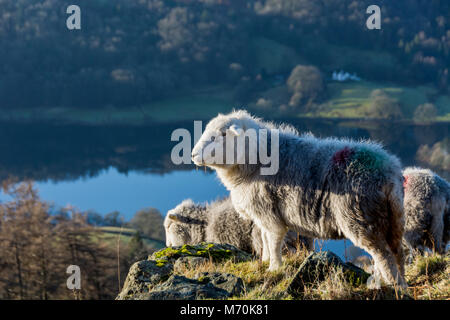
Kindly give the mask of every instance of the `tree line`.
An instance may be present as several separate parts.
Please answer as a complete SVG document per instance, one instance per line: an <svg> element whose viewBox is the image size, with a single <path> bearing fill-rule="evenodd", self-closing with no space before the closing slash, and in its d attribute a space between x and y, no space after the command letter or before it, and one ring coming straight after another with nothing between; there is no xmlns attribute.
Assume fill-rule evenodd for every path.
<svg viewBox="0 0 450 320"><path fill-rule="evenodd" d="M10 180L2 183L2 192L7 201L0 203L0 299L114 299L122 286L129 268L135 261L142 259L151 252L143 243L142 232L148 232L155 237L156 226L149 230L138 231L126 245L118 240L106 240L101 230L89 223L88 215L73 208L62 208L56 209L46 202L41 200L32 182L24 182L16 183ZM68 290L66 283L69 276L66 272L69 265L78 265L81 271L81 290ZM137 221L143 223L143 215L150 215L154 224L158 217L148 212L137 216ZM159 220L160 225L159 236L162 228L162 216ZM149 225L144 222L143 226Z"/></svg>

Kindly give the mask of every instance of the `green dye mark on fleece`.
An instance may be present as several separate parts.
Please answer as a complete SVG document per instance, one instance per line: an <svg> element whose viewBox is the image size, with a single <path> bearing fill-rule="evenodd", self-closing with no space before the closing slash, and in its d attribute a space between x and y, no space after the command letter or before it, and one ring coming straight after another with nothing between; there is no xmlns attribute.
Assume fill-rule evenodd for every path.
<svg viewBox="0 0 450 320"><path fill-rule="evenodd" d="M365 147L359 147L356 151L353 157L353 162L359 166L363 169L368 170L372 172L381 172L384 168L386 161L386 157L383 153L377 152Z"/></svg>

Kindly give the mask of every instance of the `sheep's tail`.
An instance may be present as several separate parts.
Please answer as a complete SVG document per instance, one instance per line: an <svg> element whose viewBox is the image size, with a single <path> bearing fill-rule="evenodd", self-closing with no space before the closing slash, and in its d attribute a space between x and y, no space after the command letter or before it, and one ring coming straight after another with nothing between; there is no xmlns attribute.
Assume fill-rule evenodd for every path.
<svg viewBox="0 0 450 320"><path fill-rule="evenodd" d="M402 276L404 276L404 254L402 244L405 222L403 200L403 187L401 183L397 184L396 182L392 187L390 191L387 195L388 199L387 203L387 207L390 225L390 227L387 236L387 241L390 248L396 258L398 266Z"/></svg>

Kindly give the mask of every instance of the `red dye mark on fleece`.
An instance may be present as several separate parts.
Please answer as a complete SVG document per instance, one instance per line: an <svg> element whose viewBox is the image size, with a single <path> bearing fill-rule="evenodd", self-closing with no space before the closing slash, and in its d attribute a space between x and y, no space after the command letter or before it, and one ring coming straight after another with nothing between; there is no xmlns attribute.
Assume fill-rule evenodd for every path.
<svg viewBox="0 0 450 320"><path fill-rule="evenodd" d="M409 177L408 176L404 176L403 179L403 187L406 188L407 186Z"/></svg>
<svg viewBox="0 0 450 320"><path fill-rule="evenodd" d="M345 165L350 159L354 152L353 150L346 146L342 149L338 151L333 155L332 160L334 164L343 165Z"/></svg>

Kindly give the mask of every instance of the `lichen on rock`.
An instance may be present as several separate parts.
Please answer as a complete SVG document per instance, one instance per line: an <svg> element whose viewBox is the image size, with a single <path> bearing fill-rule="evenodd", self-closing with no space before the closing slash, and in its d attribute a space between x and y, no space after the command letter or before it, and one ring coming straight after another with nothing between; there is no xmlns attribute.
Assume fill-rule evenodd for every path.
<svg viewBox="0 0 450 320"><path fill-rule="evenodd" d="M149 259L158 261L165 260L171 262L173 262L181 257L186 257L190 256L195 257L201 257L210 259L214 262L219 262L224 260L231 259L236 262L247 261L251 259L251 255L229 244L217 244L204 242L196 245L187 245L164 248L154 253Z"/></svg>

